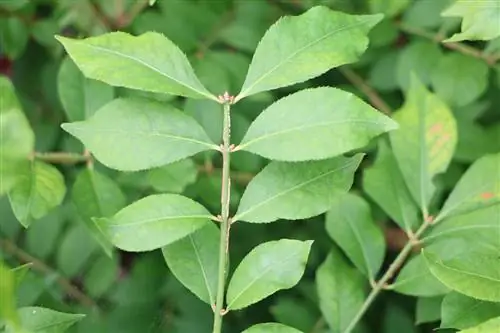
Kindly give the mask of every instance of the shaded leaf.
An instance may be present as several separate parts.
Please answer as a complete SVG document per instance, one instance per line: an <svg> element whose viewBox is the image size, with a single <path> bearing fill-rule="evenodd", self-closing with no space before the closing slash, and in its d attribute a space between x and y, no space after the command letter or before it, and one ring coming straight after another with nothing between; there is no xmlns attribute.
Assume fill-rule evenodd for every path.
<svg viewBox="0 0 500 333"><path fill-rule="evenodd" d="M112 286L116 283L119 276L119 266L118 259L116 256L112 258L106 256L102 256L95 260L85 275L83 283L87 292L88 292L91 297L99 298L112 288Z"/></svg>
<svg viewBox="0 0 500 333"><path fill-rule="evenodd" d="M210 224L179 240L162 248L163 255L168 266L174 276L187 288L203 301L211 305L216 303L217 286L219 259L217 250L220 242L219 230L212 222Z"/></svg>
<svg viewBox="0 0 500 333"><path fill-rule="evenodd" d="M458 215L474 211L475 210L488 207L500 203L500 153L484 156L473 163L459 181L445 202L441 211L436 220L437 221L447 218L454 215Z"/></svg>
<svg viewBox="0 0 500 333"><path fill-rule="evenodd" d="M11 59L16 59L20 57L25 50L28 43L29 37L29 30L25 22L21 18L12 16L5 19L0 20L0 39L2 42L2 53L4 53Z"/></svg>
<svg viewBox="0 0 500 333"><path fill-rule="evenodd" d="M165 246L176 241L205 226L210 223L211 215L202 205L186 197L174 194L161 194L159 195L151 195L136 202L124 208L110 218L104 218L94 219L98 225L109 238L114 245L122 250L134 252L149 251Z"/></svg>
<svg viewBox="0 0 500 333"><path fill-rule="evenodd" d="M78 68L68 56L63 61L60 68L57 81L59 97L66 113L67 119L72 122L77 121L82 121L91 117L100 108L113 99L115 90L111 87L98 81L85 78Z"/></svg>
<svg viewBox="0 0 500 333"><path fill-rule="evenodd" d="M418 208L409 191L404 180L396 160L389 147L386 141L382 140L379 145L377 158L374 164L370 167L364 170L363 181L363 189L401 228L407 231L411 231L418 225L419 219L419 213Z"/></svg>
<svg viewBox="0 0 500 333"><path fill-rule="evenodd" d="M58 247L57 255L56 259L58 271L70 278L74 277L85 270L90 261L91 258L98 248L98 246L86 228L83 225L79 224L70 228L60 240Z"/></svg>
<svg viewBox="0 0 500 333"><path fill-rule="evenodd" d="M351 158L342 157L326 160L307 162L272 162L253 178L245 190L236 214L232 221L241 220L254 223L261 223L272 222L278 219L289 219L294 220L308 218L325 212L330 208L336 197L348 191L352 185L354 174L361 161L363 155L359 154Z"/></svg>
<svg viewBox="0 0 500 333"><path fill-rule="evenodd" d="M394 154L410 192L425 214L427 213L430 202L435 191L433 180L434 176L443 172L447 169L453 155L457 140L456 123L451 112L446 104L424 87L415 76L413 76L409 92L407 94L405 103L401 109L394 115L394 119L398 121L400 129L389 134Z"/></svg>
<svg viewBox="0 0 500 333"><path fill-rule="evenodd" d="M455 34L451 37L445 40L445 42L454 42L466 40L490 40L500 36L500 30L498 27L498 23L500 20L500 3L497 1L480 1L458 0L444 11L442 13L443 16L452 17L461 17L462 19L461 32Z"/></svg>
<svg viewBox="0 0 500 333"><path fill-rule="evenodd" d="M62 174L54 166L38 161L33 161L29 169L20 171L19 180L9 193L9 199L14 213L16 217L24 227L28 227L32 221L41 218L47 214L53 209L62 203L66 192L66 188Z"/></svg>
<svg viewBox="0 0 500 333"><path fill-rule="evenodd" d="M401 51L397 64L397 79L403 90L407 90L411 84L411 76L413 72L423 84L430 84L431 76L442 54L440 47L434 42L422 40L419 40L411 43Z"/></svg>
<svg viewBox="0 0 500 333"><path fill-rule="evenodd" d="M3 261L0 261L0 290L2 297L0 297L0 319L6 321L7 323L15 328L19 328L20 320L18 315L16 311L16 277L14 271L10 269L4 265Z"/></svg>
<svg viewBox="0 0 500 333"><path fill-rule="evenodd" d="M126 205L126 199L120 187L111 179L93 169L87 168L80 173L77 177L72 190L72 200L78 212L84 221L91 234L102 247L107 254L111 256L112 245L92 219L98 217L110 217Z"/></svg>
<svg viewBox="0 0 500 333"><path fill-rule="evenodd" d="M374 280L383 262L385 255L385 238L380 228L375 223L372 218L370 208L367 202L357 195L348 193L346 194L337 196L326 215L326 229L328 233L360 271L371 280Z"/></svg>
<svg viewBox="0 0 500 333"><path fill-rule="evenodd" d="M500 302L500 258L496 255L487 255L479 253L470 252L457 257L453 259L444 261L434 254L427 252L423 252L424 257L429 268L432 274L444 284L450 288L468 296L482 300L496 302Z"/></svg>
<svg viewBox="0 0 500 333"><path fill-rule="evenodd" d="M406 7L410 4L410 0L370 0L369 2L371 13L382 13L389 17L392 17L404 11Z"/></svg>
<svg viewBox="0 0 500 333"><path fill-rule="evenodd" d="M425 323L433 322L437 321L441 319L441 306L443 302L443 296L437 296L433 297L420 297L417 299L416 312L416 318L415 323L418 325Z"/></svg>
<svg viewBox="0 0 500 333"><path fill-rule="evenodd" d="M187 157L208 149L215 149L215 145L211 143L203 129L190 117L168 105L146 99L130 98L121 98L113 101L102 108L92 117L86 121L62 124L63 129L78 138L95 156L98 160L108 167L124 171L134 171L161 166Z"/></svg>
<svg viewBox="0 0 500 333"><path fill-rule="evenodd" d="M102 81L110 85L154 92L170 94L196 98L205 98L217 100L215 96L209 93L196 76L186 57L178 47L161 34L154 32L148 32L136 37L124 32L112 32L101 36L77 40L60 36L56 37L63 45L70 56L86 77Z"/></svg>
<svg viewBox="0 0 500 333"><path fill-rule="evenodd" d="M335 88L323 87L311 89L305 89L281 99L270 106L260 114L250 126L238 149L249 151L270 159L285 161L298 161L323 159L340 155L349 151L363 147L369 143L371 139L383 133L397 128L397 124L352 94Z"/></svg>
<svg viewBox="0 0 500 333"><path fill-rule="evenodd" d="M383 15L362 15L356 16L334 11L322 6L316 6L299 16L282 18L268 29L256 49L243 86L236 100L260 92L270 90L304 81L322 74L331 68L357 61L368 45L367 35L370 29L382 19Z"/></svg>
<svg viewBox="0 0 500 333"><path fill-rule="evenodd" d="M445 296L442 305L442 319L440 327L443 328L466 329L478 325L487 320L495 317L500 316L500 303L489 302L469 297L456 292L451 292Z"/></svg>
<svg viewBox="0 0 500 333"><path fill-rule="evenodd" d="M27 330L31 333L59 333L64 331L85 317L83 314L74 314L58 312L50 309L39 307L24 307L17 310L19 314L23 328Z"/></svg>
<svg viewBox="0 0 500 333"><path fill-rule="evenodd" d="M254 248L241 262L236 269L229 283L227 293L227 310L233 310L242 309L259 301L271 295L277 291L290 288L297 284L301 278L304 272L312 241L301 241L286 239L263 243Z"/></svg>
<svg viewBox="0 0 500 333"><path fill-rule="evenodd" d="M251 327L242 332L243 333L300 333L300 331L288 326L282 324L276 323L265 323L261 324L258 324Z"/></svg>
<svg viewBox="0 0 500 333"><path fill-rule="evenodd" d="M343 333L362 305L366 296L365 289L365 277L356 269L349 264L338 250L333 249L328 256L326 260L319 268L316 274L316 282L320 308L323 315L330 328L332 333Z"/></svg>
<svg viewBox="0 0 500 333"><path fill-rule="evenodd" d="M195 182L198 172L195 164L192 159L185 159L162 167L150 170L148 174L149 181L154 189L161 192L178 193L182 193L187 186Z"/></svg>

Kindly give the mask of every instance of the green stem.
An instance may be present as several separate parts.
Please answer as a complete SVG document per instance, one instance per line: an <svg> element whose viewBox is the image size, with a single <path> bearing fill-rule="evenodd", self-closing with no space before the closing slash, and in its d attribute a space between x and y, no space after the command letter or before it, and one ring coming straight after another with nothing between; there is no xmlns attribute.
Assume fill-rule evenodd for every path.
<svg viewBox="0 0 500 333"><path fill-rule="evenodd" d="M413 237L405 246L401 251L396 258L389 267L385 274L382 277L373 287L371 291L367 297L365 301L343 333L350 333L354 329L357 324L362 318L365 313L369 308L376 298L381 291L386 288L387 284L395 275L402 266L412 251L415 244L414 241L419 239L419 238L423 233L431 224L430 220L426 219L425 221L417 231Z"/></svg>
<svg viewBox="0 0 500 333"><path fill-rule="evenodd" d="M74 164L84 162L88 162L91 158L89 154L82 154L84 155L74 153L64 152L56 152L42 153L36 152L34 155L35 159L50 163L63 164Z"/></svg>
<svg viewBox="0 0 500 333"><path fill-rule="evenodd" d="M221 148L223 161L222 171L221 212L221 227L220 236L219 259L218 282L217 297L215 307L213 333L220 333L222 328L222 319L224 312L223 306L224 302L226 275L227 275L229 240L230 219L229 218L230 192L230 155L231 151L230 142L230 102L225 102L224 105L223 143Z"/></svg>

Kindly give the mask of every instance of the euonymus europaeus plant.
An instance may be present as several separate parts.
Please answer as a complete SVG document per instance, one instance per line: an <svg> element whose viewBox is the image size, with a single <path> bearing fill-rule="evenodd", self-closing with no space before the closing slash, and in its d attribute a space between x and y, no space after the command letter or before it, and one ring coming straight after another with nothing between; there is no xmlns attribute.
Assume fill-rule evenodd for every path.
<svg viewBox="0 0 500 333"><path fill-rule="evenodd" d="M6 77L0 79L1 152L0 159L0 194L7 193L15 216L29 231L25 240L29 249L35 236L51 238L58 218L53 212L66 195L65 177L74 182L69 197L78 217L109 257L101 256L82 280L86 291L97 300L118 275L115 247L132 253L160 250L171 274L213 311L213 324L193 330L221 332L223 317L227 329L245 308L267 307L268 296L315 278L315 283L296 286L304 294L315 294L312 306L290 301L292 291L278 294L272 310L276 323L238 323L247 333L270 332L323 332L326 322L331 333L376 331L363 326L362 317L384 289L416 297L416 319L419 324L441 319L441 328L493 332L498 326L500 312L498 247L500 243L500 157L495 132L469 152L463 147L481 133L471 119L482 112L479 106L470 104L483 95L495 57L454 42L466 40L487 40L498 37L496 2L478 2L473 12L468 1L459 1L445 9L441 2L417 1L400 21L393 18L407 3L370 0L371 12L388 14L382 22L382 15L349 15L316 6L300 16L283 18L269 28L258 45L245 77L246 61L224 54L225 65L241 77L241 83L227 92L215 84L226 81L225 72L212 71L209 78L166 37L157 32L135 33L114 32L85 39L58 38L71 58L63 60L58 75L60 98L69 122L62 127L83 143L86 153L40 153L40 128L36 135L24 115L13 86ZM439 13L435 6L443 9L442 15L463 17L461 31L447 39L443 36L450 29L444 23L436 39L455 53L442 53L437 45L416 40L397 54L397 66L392 53L383 52L373 69L371 82L378 90L391 89L391 76L395 76L404 93L404 104L389 119L351 93L340 89L316 84L329 69L351 63L373 61L374 52L365 54L369 34L380 48L395 23L399 29L427 36L414 28L416 13ZM0 332L41 332L49 326L61 332L84 317L33 306L23 296L18 310L14 295L24 277L36 289L26 266L9 269L0 264ZM163 293L155 283L160 277L149 262L141 261L143 276L134 271L118 284L127 286L109 297L121 305L134 297L150 311L155 305L152 295ZM84 230L72 226L59 246L58 265L63 274L75 278L81 265L95 253ZM332 244L321 244L321 237L261 232L264 224L274 222L295 227L293 220L307 219L306 229L318 228L315 217L324 213L325 227ZM392 220L406 237L396 257L386 262L386 241L375 218ZM197 177L195 161L209 161L207 171L213 158L222 170L201 187L203 201L184 188ZM98 310L94 301L36 260L32 265L59 282L66 291L88 309ZM245 181L246 188L240 199L236 185L239 167L253 159L270 161L262 170ZM293 86L292 93L265 107L251 102L266 98L271 90ZM123 192L124 183L144 177L155 191ZM8 240L0 239L1 250L29 262L34 260ZM381 331L398 330L397 319L386 325L387 317L405 317L390 301ZM234 236L243 227L253 248L240 256ZM103 316L104 326L77 328L78 332L112 331L113 315ZM392 111L361 81L361 88L378 108L388 114ZM188 1L168 0L168 12L177 15ZM49 162L86 164L81 168L58 169ZM13 56L18 53L12 40L5 39L6 50ZM146 12L141 23L154 21L158 12ZM473 162L467 170L457 170L457 160ZM360 81L344 67L339 71L356 84ZM39 246L32 253L41 258L51 252ZM329 253L325 260L312 253L320 247ZM120 318L120 331L128 328L127 316ZM38 40L45 25L39 25L34 33ZM220 198L208 191L212 185L220 191ZM363 155L376 148L374 161ZM17 24L0 25L0 34ZM245 112L253 122L242 127ZM358 172L356 189L348 193ZM188 306L185 312L203 313ZM132 332L148 330L143 324ZM47 215L52 220L33 222ZM309 313L315 316L308 327ZM185 48L186 40L176 39ZM177 328L184 333L194 329Z"/></svg>
<svg viewBox="0 0 500 333"><path fill-rule="evenodd" d="M303 274L312 242L287 239L266 242L256 246L238 265L232 276L228 277L231 229L238 223L267 223L282 219L294 220L307 218L326 212L339 196L347 192L352 185L354 173L361 162L362 154L342 155L365 146L378 135L397 128L397 124L352 94L335 88L325 87L305 89L280 99L260 113L239 143L231 141L231 106L243 99L258 93L302 82L322 74L334 67L356 61L368 45L367 33L383 17L379 15L354 16L332 11L324 7L316 7L299 16L282 18L266 32L255 52L241 91L236 96L224 91L216 95L208 91L196 76L185 55L166 37L154 31L137 36L117 32L81 40L58 37L70 56L86 77L112 85L151 92L214 100L223 110L222 142L213 142L199 124L191 117L168 104L140 98L119 98L105 105L85 121L63 124L63 129L78 138L98 161L111 168L123 171L137 171L162 166L208 150L218 150L222 156L221 212L211 212L193 200L177 194L160 194L148 196L124 208L111 217L94 218L95 225L113 245L126 251L150 251L160 248L171 271L187 288L212 307L214 312L213 333L221 332L222 318L227 312L245 308L280 290L293 287ZM234 215L230 214L231 154L241 150L260 155L272 161L249 184ZM247 332L294 331L278 324L252 326Z"/></svg>

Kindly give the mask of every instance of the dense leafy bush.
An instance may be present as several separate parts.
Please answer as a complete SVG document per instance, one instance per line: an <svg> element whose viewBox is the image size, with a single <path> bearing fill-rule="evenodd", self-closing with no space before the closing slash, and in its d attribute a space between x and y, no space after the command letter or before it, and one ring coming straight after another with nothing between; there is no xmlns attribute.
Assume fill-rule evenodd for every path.
<svg viewBox="0 0 500 333"><path fill-rule="evenodd" d="M0 86L0 332L222 332L269 333L429 332L436 328L453 332L497 332L500 324L500 114L498 110L500 77L500 0L305 0L301 1L227 0L12 0L0 2L1 69Z"/></svg>

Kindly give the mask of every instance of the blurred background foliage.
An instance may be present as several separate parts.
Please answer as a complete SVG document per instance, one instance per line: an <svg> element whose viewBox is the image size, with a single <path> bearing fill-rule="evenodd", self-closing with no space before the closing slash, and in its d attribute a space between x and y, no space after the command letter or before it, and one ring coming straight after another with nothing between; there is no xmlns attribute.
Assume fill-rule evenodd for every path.
<svg viewBox="0 0 500 333"><path fill-rule="evenodd" d="M209 90L216 93L237 92L241 86L253 52L265 30L283 14L299 14L316 5L325 5L335 10L358 14L383 12L387 16L370 34L371 45L359 63L333 70L307 83L253 96L234 106L232 127L235 143L242 138L251 121L267 106L280 97L307 86L334 86L353 92L387 114L402 106L411 70L451 106L459 126L459 142L451 167L439 179L439 203L471 163L485 154L500 151L500 68L498 64L500 41L442 44L443 39L459 29L460 19L440 17L440 13L452 2L446 0L159 0L150 8L147 0L1 0L0 5L0 72L10 77L36 136L36 155L55 165L63 173L67 192L71 193L76 177L85 167L85 160L65 163L54 152L84 154L82 145L60 129L61 122L81 120L117 96L140 94L176 105L198 120L214 140L220 142L222 112L217 104L207 100L186 100L172 96L148 94L113 87L84 78L54 38L55 33L81 38L118 30L139 34L152 30L165 34L187 54L197 74ZM62 205L24 230L13 214L7 197L0 198L1 257L11 268L29 262L33 263L18 291L18 306L37 305L65 312L86 313L88 317L73 327L71 333L205 332L212 322L212 312L170 274L159 251L143 254L133 254L115 251L112 258L107 257L69 195ZM231 243L231 261L237 262L258 243L279 238L316 239L305 276L296 288L276 294L248 310L232 312L226 317L227 332L238 332L256 322L278 321L310 333L328 332L318 308L314 279L317 268L334 244L324 231L324 216L319 216L306 221L257 225L239 224L234 228ZM95 168L111 182L106 205L116 210L145 195L159 192L182 193L199 201L216 213L220 203L220 159L215 153L202 153L191 159L146 172L128 173L113 171L96 163ZM368 314L369 332L399 333L429 332L440 315L440 298L417 298L388 293L379 298ZM238 151L232 159L233 185L231 203L234 211L246 183L267 163L262 157ZM381 210L372 204L373 216L384 228L390 251L386 259L388 264L405 239ZM373 161L373 145L358 174ZM358 176L353 191L361 192L360 180Z"/></svg>

